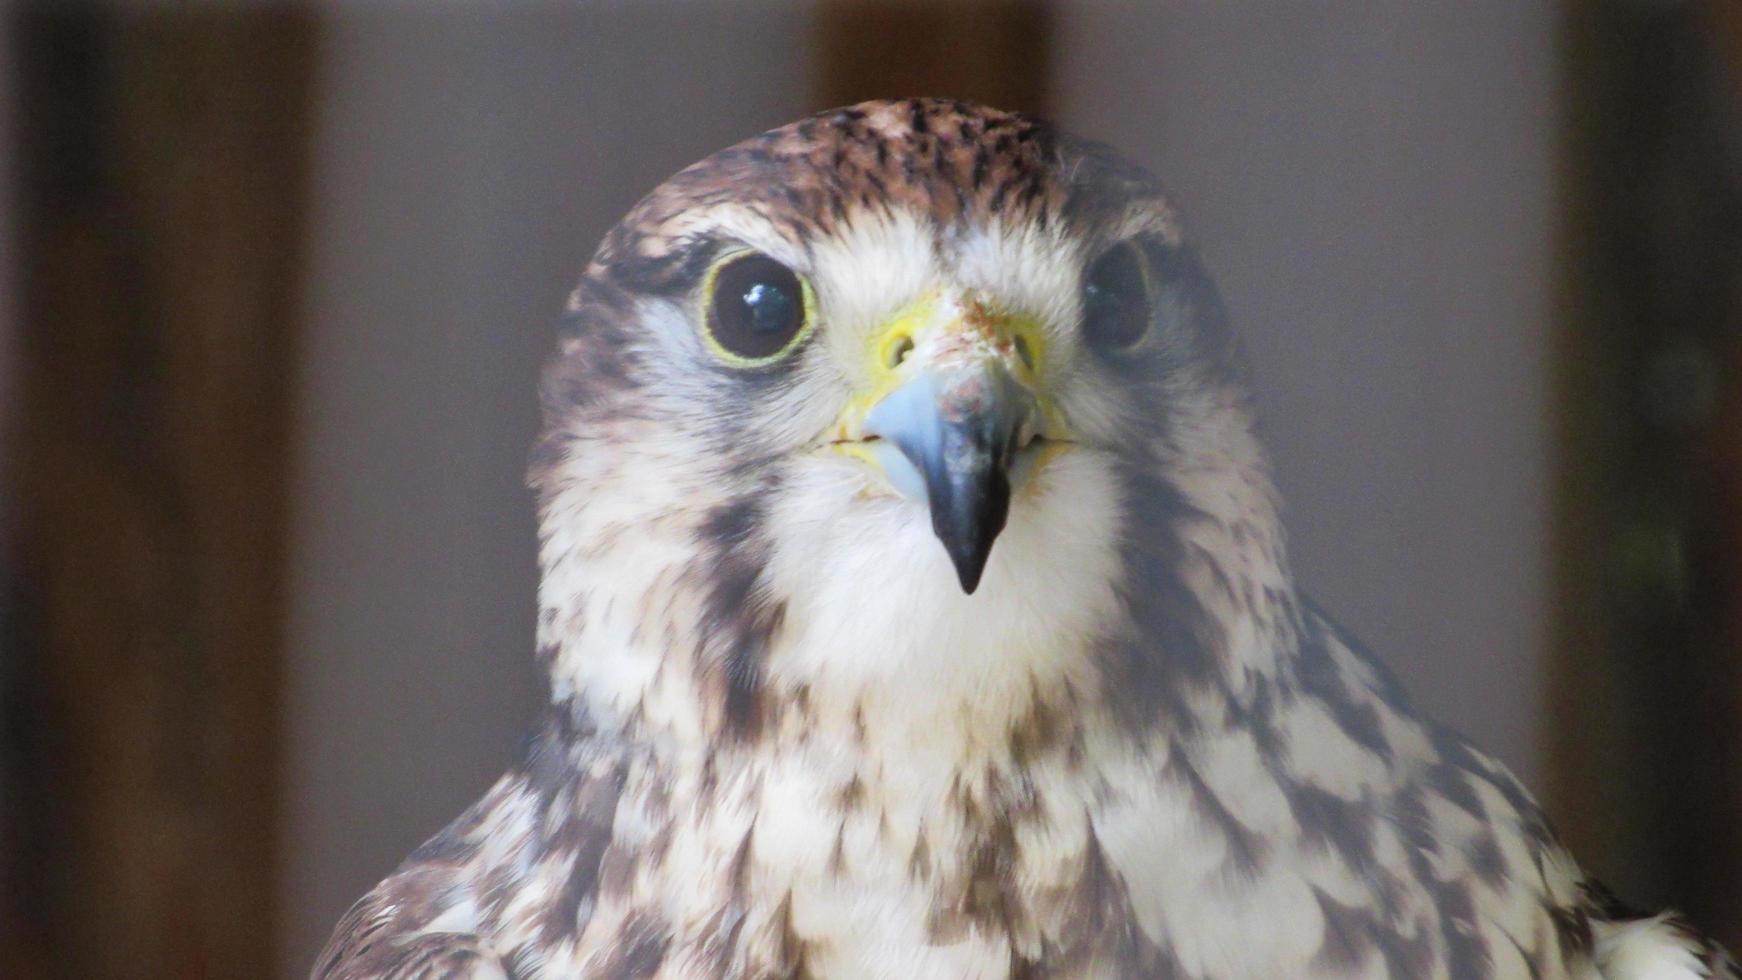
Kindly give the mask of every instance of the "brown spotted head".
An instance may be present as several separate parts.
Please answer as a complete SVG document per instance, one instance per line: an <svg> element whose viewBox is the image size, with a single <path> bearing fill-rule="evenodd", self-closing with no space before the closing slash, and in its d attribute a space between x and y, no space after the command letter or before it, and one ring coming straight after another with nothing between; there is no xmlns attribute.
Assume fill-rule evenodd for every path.
<svg viewBox="0 0 1742 980"><path fill-rule="evenodd" d="M1022 116L958 102L921 99L865 103L796 122L717 153L657 187L608 235L573 296L561 347L543 386L546 427L531 470L542 508L544 651L557 662L558 697L583 686L612 711L659 712L648 691L673 675L709 690L714 714L753 716L764 709L771 683L807 692L819 678L920 676L935 689L1005 674L1027 680L1107 639L1109 622L1130 624L1148 581L1183 550L1176 524L1260 500L1260 539L1273 538L1268 489L1216 295L1156 181L1109 150ZM638 671L593 666L581 647L645 652ZM668 670L677 649L693 669Z"/></svg>

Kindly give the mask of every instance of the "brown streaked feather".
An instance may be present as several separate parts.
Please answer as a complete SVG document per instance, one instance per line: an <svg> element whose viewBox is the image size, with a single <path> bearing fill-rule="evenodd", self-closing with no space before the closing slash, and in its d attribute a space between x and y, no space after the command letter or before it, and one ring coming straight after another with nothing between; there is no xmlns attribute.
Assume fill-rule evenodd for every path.
<svg viewBox="0 0 1742 980"><path fill-rule="evenodd" d="M1583 878L1533 801L1502 766L1418 714L1375 660L1293 589L1274 494L1251 426L1250 399L1215 291L1154 179L1105 149L1019 116L941 99L867 103L806 119L719 152L655 189L607 237L576 291L542 393L545 425L528 474L541 509L539 659L552 672L554 707L522 763L346 915L315 971L320 979L438 975L774 978L813 976L1210 977L1345 974L1473 978L1521 975L1589 980L1614 924L1636 920ZM909 564L877 582L894 600L875 608L854 564L836 605L806 601L822 559L780 533L822 533L832 518L780 511L818 472L780 469L755 424L772 398L812 392L780 369L732 370L707 358L690 330L707 268L731 248L792 246L789 256L826 255L859 220L900 240L900 260L1036 247L1076 264L1114 233L1140 240L1170 333L1124 358L1075 362L1116 403L1093 453L1106 522L1091 539L1106 568L1053 634L1032 609L1072 592L1074 563L1018 583L1003 632L953 592L948 607ZM958 617L917 636L903 668L840 680L843 647L882 667L893 636L929 604ZM1714 969L1731 969L1722 953L1666 919L1658 931ZM1062 493L1050 525L1083 525L1088 507ZM813 342L813 375L846 373ZM1043 566L1067 540L1053 537L1025 559ZM948 696L914 719L933 682ZM949 672L976 642L983 659Z"/></svg>

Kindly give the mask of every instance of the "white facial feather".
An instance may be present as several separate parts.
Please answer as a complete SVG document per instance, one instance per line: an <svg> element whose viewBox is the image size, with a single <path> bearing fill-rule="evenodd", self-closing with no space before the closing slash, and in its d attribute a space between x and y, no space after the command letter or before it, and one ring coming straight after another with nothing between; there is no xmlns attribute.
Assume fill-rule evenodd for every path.
<svg viewBox="0 0 1742 980"><path fill-rule="evenodd" d="M942 738L958 719L938 714L959 708L985 711L982 721L1010 715L1029 700L1030 684L1056 685L1084 666L1085 646L1112 615L1117 558L1114 545L1120 506L1110 474L1091 451L1062 454L1014 497L1006 530L993 550L981 591L965 596L931 527L925 504L898 497L861 473L856 461L819 456L801 461L795 478L779 490L770 513L774 544L767 576L777 594L791 596L784 639L770 655L770 671L777 680L811 685L814 694L832 693L847 705L867 695L894 708L885 724L923 728Z"/></svg>
<svg viewBox="0 0 1742 980"><path fill-rule="evenodd" d="M765 523L771 546L763 589L786 601L785 623L766 661L771 681L837 695L840 705L872 692L912 725L930 727L939 714L968 707L994 718L1027 702L1033 683L1054 684L1082 666L1083 647L1113 615L1120 506L1111 460L1090 445L1062 452L1017 493L986 570L986 587L972 597L961 592L923 504L898 497L864 463L827 450L822 437L849 397L865 386L874 332L916 297L944 289L977 289L1007 309L1039 318L1050 338L1048 365L1064 383L1091 389L1071 395L1078 406L1118 397L1069 362L1080 355L1074 337L1082 251L1056 233L998 226L940 245L928 225L899 209L864 218L812 244L802 262L760 218L726 207L696 219L697 229L723 229L776 256L791 252L817 294L817 337L792 383L763 393L748 438L786 451ZM659 664L672 654L663 635L638 618L644 596L675 584L659 578L690 553L689 527L654 516L697 511L730 489L710 464L728 451L713 440L708 407L716 368L697 338L696 311L679 301L658 298L637 306L656 381L651 387L664 421L637 424L630 450L619 439L596 461L579 452L570 465L576 497L547 539L547 607L564 595L583 596L588 611L571 634L540 641L563 644L564 677L554 696L582 689L607 718L635 705L675 721L697 692ZM586 560L571 554L609 527L637 527L622 547ZM682 608L661 611L683 633Z"/></svg>

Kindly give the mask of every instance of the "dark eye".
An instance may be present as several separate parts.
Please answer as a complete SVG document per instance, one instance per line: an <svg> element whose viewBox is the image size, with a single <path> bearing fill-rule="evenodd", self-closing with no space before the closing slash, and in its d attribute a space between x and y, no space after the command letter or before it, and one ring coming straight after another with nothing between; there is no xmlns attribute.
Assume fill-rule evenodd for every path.
<svg viewBox="0 0 1742 980"><path fill-rule="evenodd" d="M806 327L807 315L804 289L794 271L764 255L751 254L727 260L713 275L707 329L716 346L731 359L752 364L765 364L790 349Z"/></svg>
<svg viewBox="0 0 1742 980"><path fill-rule="evenodd" d="M1131 346L1145 333L1151 320L1151 304L1148 285L1138 250L1129 243L1120 243L1101 255L1088 267L1083 284L1084 336L1090 345L1101 350L1117 350Z"/></svg>

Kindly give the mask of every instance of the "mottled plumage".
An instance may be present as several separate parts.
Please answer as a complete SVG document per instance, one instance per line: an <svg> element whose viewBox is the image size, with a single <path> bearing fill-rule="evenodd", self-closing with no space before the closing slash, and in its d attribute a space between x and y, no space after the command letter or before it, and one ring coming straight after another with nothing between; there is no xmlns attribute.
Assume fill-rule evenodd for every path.
<svg viewBox="0 0 1742 980"><path fill-rule="evenodd" d="M717 154L657 188L608 236L575 293L543 390L545 426L530 468L541 516L540 660L551 674L552 706L523 763L349 912L314 969L315 977L1277 977L1311 975L1584 978L1738 976L1726 958L1671 917L1639 918L1584 876L1505 767L1418 715L1374 659L1296 592L1243 378L1212 287L1156 182L1109 152L1027 119L957 102L870 103L800 121ZM738 314L753 332L803 308L790 350L744 359L720 343L718 318ZM746 253L763 255L793 275L709 298L718 269Z"/></svg>

